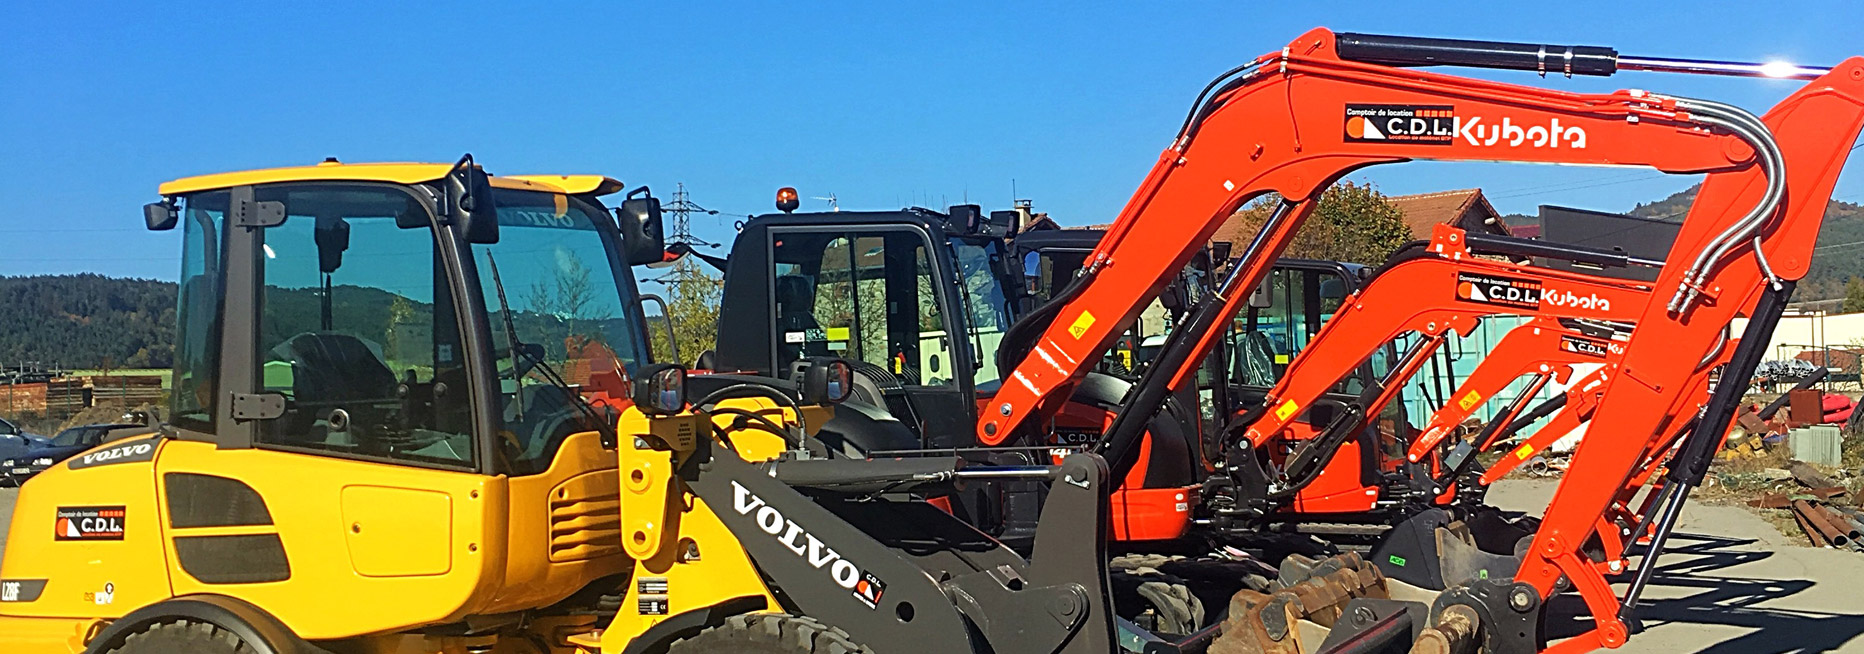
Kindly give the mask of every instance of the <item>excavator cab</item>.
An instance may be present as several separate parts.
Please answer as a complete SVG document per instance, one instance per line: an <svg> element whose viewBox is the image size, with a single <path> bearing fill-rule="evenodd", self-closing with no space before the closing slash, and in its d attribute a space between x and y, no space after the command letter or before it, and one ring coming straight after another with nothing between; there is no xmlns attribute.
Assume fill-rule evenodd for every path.
<svg viewBox="0 0 1864 654"><path fill-rule="evenodd" d="M600 197L622 189L619 181L597 176L491 177L468 157L455 164L326 164L192 177L168 182L147 212L151 228L180 228L183 246L171 422L143 436L114 441L44 472L20 496L0 577L27 582L0 609L0 630L22 651L300 651L305 642L347 641L390 650L404 637L441 649L470 645L513 630L591 623L601 582L628 571L616 519L615 419L629 403L621 382L650 361L629 246ZM658 218L629 215L637 229Z"/></svg>

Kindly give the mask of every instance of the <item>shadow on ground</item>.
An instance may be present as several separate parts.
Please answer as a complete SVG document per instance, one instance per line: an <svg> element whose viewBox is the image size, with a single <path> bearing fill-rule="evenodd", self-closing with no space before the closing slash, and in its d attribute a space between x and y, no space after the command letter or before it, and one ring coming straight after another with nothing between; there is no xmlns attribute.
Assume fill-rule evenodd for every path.
<svg viewBox="0 0 1864 654"><path fill-rule="evenodd" d="M1758 543L1753 539L1737 539L1709 535L1674 533L1644 596L1648 597L1661 586L1669 597L1645 600L1634 613L1632 642L1639 642L1638 630L1669 625L1725 626L1751 631L1695 651L1704 654L1744 654L1756 652L1804 653L1835 651L1864 632L1864 615L1774 608L1757 606L1811 590L1819 582L1809 579L1784 580L1747 578L1713 573L1773 557L1775 552L1740 549ZM1545 631L1551 639L1570 637L1589 629L1591 620L1579 595L1564 592L1550 601ZM1613 580L1620 595L1630 574ZM1864 600L1855 606L1864 611Z"/></svg>

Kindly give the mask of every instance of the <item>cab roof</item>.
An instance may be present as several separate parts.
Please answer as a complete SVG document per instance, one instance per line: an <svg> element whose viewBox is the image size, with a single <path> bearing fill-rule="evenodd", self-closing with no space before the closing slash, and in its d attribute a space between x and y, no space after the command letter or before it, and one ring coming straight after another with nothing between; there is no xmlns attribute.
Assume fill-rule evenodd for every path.
<svg viewBox="0 0 1864 654"><path fill-rule="evenodd" d="M229 172L181 178L161 184L157 190L161 195L168 196L247 185L305 181L366 181L402 184L416 184L442 179L454 164L432 163L370 163L346 164L330 160L316 165ZM602 175L519 175L515 176L490 176L490 182L496 187L580 195L585 194L605 195L623 189L622 182Z"/></svg>

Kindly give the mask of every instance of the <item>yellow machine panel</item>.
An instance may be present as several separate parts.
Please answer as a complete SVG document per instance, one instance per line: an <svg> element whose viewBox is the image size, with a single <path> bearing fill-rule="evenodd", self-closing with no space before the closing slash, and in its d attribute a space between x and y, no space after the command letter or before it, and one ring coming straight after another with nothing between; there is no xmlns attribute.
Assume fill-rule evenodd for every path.
<svg viewBox="0 0 1864 654"><path fill-rule="evenodd" d="M447 621L477 611L503 580L506 500L504 478L267 450L218 450L208 443L170 441L158 462L157 471L170 485L179 473L232 479L252 489L264 502L274 525L176 528L168 549L175 594L216 593L236 597L266 608L296 633L308 639L338 638ZM288 577L280 581L257 573L276 572L250 563L256 552L241 553L248 564L225 570L190 565L179 546L189 537L261 536L275 532L288 564ZM417 576L363 576L361 571L421 573ZM351 490L370 486L389 491L352 495ZM374 498L380 504L364 509L357 500ZM434 548L444 548L447 558L441 558ZM422 493L395 489L428 489Z"/></svg>
<svg viewBox="0 0 1864 654"><path fill-rule="evenodd" d="M762 597L767 608L779 606L740 544L706 504L688 492L669 472L669 452L654 447L691 436L712 438L711 431L698 423L707 417L690 414L653 419L631 409L620 420L623 512L627 519L624 542L629 549L650 552L650 556L638 559L619 612L598 640L600 652L621 652L631 640L670 616L743 597ZM781 450L782 438L755 430L740 430L731 436L738 447L774 451ZM786 412L761 398L727 400L729 404L749 410L767 411L773 420L784 421ZM584 642L586 649L599 649L594 643ZM640 481L629 481L640 471Z"/></svg>
<svg viewBox="0 0 1864 654"><path fill-rule="evenodd" d="M137 438L110 443L61 463L28 481L19 495L8 533L6 556L0 566L0 617L54 617L87 616L110 619L171 596L163 552L164 517L155 500L153 463L149 460L169 445L157 440ZM76 642L91 625L47 624L0 619L0 633L6 634L10 651L31 651L27 643L66 649ZM104 457L104 452L129 454Z"/></svg>
<svg viewBox="0 0 1864 654"><path fill-rule="evenodd" d="M342 517L347 529L346 539L351 563L357 574L370 577L389 577L439 575L449 571L451 562L451 500L445 493L415 489L377 486L349 486L341 490Z"/></svg>
<svg viewBox="0 0 1864 654"><path fill-rule="evenodd" d="M602 447L600 436L592 432L573 434L565 439L550 467L541 473L508 479L511 510L504 578L491 603L482 610L493 613L555 604L594 580L624 574L633 563L621 552L619 494L616 451Z"/></svg>

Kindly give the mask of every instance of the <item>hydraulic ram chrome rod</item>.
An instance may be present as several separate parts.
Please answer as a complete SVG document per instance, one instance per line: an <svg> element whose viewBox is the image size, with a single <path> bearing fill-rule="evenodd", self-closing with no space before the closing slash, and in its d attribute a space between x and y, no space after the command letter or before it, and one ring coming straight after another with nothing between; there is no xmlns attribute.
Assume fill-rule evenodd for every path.
<svg viewBox="0 0 1864 654"><path fill-rule="evenodd" d="M1620 70L1792 79L1813 79L1828 72L1829 68L1797 65L1783 62L1757 63L1670 58L1621 56L1615 49L1601 46L1578 46L1414 37L1353 33L1341 33L1336 36L1337 50L1342 59L1395 66L1427 66L1442 65L1531 71L1546 74L1609 76Z"/></svg>

